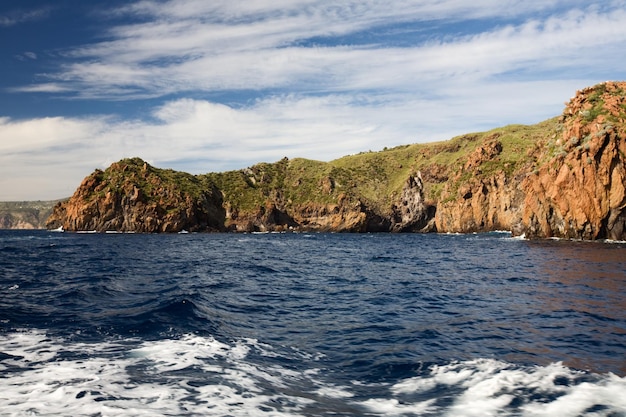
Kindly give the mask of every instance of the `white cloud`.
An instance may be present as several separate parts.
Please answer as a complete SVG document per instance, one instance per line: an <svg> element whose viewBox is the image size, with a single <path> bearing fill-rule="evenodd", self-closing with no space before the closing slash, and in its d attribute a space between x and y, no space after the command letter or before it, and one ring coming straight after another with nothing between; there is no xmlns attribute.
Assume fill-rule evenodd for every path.
<svg viewBox="0 0 626 417"><path fill-rule="evenodd" d="M155 21L112 28L113 40L76 49L70 55L76 62L68 64L61 73L51 75L54 81L74 90L78 97L108 99L158 97L169 94L255 89L285 89L303 92L349 92L356 89L376 90L419 91L425 89L426 82L443 83L488 82L490 78L513 72L527 71L539 74L564 68L582 74L608 66L618 72L622 64L608 53L620 51L626 40L626 9L600 10L594 6L566 11L559 14L486 30L400 48L381 45L300 46L298 42L312 37L351 33L375 22L379 24L412 20L417 27L426 16L434 19L446 16L458 17L461 13L482 17L505 12L504 4L524 11L562 5L567 2L524 2L518 3L485 1L463 6L466 2L445 1L436 3L408 2L397 7L383 7L381 2L340 3L334 8L308 2L281 9L268 2L254 2L246 7L266 12L252 22L253 12L231 3L169 1L165 3L142 2L132 7L132 11L148 13ZM231 21L208 21L203 16L212 12Z"/></svg>
<svg viewBox="0 0 626 417"><path fill-rule="evenodd" d="M21 54L15 55L15 58L21 61L32 60L36 60L37 58L37 54L33 52L28 51Z"/></svg>
<svg viewBox="0 0 626 417"><path fill-rule="evenodd" d="M62 85L58 83L43 83L41 84L35 84L27 86L16 87L8 89L10 92L19 93L21 92L26 93L58 93L67 92L71 91L69 87Z"/></svg>
<svg viewBox="0 0 626 417"><path fill-rule="evenodd" d="M0 119L0 153L7 155L18 153L29 152L40 149L47 149L53 147L65 147L79 143L85 140L88 135L94 132L94 127L103 128L102 121L97 119L89 120L80 120L58 117L37 119L24 121L12 121L7 118Z"/></svg>
<svg viewBox="0 0 626 417"><path fill-rule="evenodd" d="M269 19L278 16L291 16L306 15L318 17L329 22L344 21L348 25L356 26L377 24L389 20L399 20L468 19L521 15L564 7L574 7L590 3L582 0L478 0L471 2L460 0L419 1L409 0L341 0L330 1L308 0L262 0L242 2L236 2L225 0L217 0L210 2L199 0L172 0L164 2L143 1L121 8L118 13L134 13L147 17L173 20L197 18L201 16L209 20L236 22L247 22L261 18Z"/></svg>

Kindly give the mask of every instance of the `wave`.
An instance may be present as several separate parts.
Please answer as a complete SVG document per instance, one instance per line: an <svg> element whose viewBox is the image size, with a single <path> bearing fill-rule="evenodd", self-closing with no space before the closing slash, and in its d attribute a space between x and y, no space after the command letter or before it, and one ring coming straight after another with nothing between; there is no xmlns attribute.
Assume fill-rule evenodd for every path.
<svg viewBox="0 0 626 417"><path fill-rule="evenodd" d="M289 416L343 415L428 416L607 416L623 415L626 411L626 379L612 374L597 374L573 370L558 363L542 366L523 366L486 358L442 364L431 364L409 376L383 382L342 380L341 371L322 367L319 358L312 358L294 350L269 346L250 338L224 342L214 338L190 334L181 337L151 341L130 338L92 343L80 343L49 337L41 331L31 330L4 334L0 341L0 371L3 376L3 389L0 393L0 415L70 415L77 416L106 415L110 416L135 415L165 416L176 415ZM308 364L304 367L288 366L294 362Z"/></svg>
<svg viewBox="0 0 626 417"><path fill-rule="evenodd" d="M601 242L608 244L626 244L626 241L624 240L620 240L606 239Z"/></svg>
<svg viewBox="0 0 626 417"><path fill-rule="evenodd" d="M50 333L64 337L80 334L82 340L89 341L98 340L104 335L119 337L124 337L131 334L153 339L195 332L204 334L213 333L218 330L218 315L208 303L201 300L199 295L192 292L183 292L175 286L165 291L145 292L139 296L126 294L125 289L110 282L91 282L87 281L82 285L44 287L33 295L32 291L28 292L29 283L16 284L9 282L0 292L7 298L0 300L1 321L6 325L5 330L25 327L48 328Z"/></svg>

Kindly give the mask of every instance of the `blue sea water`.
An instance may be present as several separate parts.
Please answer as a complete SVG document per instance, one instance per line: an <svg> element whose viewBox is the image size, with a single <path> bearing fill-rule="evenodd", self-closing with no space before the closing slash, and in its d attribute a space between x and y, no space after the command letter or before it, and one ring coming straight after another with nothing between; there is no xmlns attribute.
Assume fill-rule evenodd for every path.
<svg viewBox="0 0 626 417"><path fill-rule="evenodd" d="M524 241L503 233L470 235L402 234L80 234L39 231L0 231L0 416L482 416L626 416L626 244L601 242Z"/></svg>

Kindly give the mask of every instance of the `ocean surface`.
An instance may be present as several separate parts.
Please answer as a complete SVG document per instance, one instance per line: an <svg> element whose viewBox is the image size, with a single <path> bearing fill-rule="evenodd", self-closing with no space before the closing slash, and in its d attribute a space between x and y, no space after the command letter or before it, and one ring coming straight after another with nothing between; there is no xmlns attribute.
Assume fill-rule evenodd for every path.
<svg viewBox="0 0 626 417"><path fill-rule="evenodd" d="M404 234L85 234L0 230L0 416L562 416L626 416L626 243L519 240L505 233L468 235Z"/></svg>

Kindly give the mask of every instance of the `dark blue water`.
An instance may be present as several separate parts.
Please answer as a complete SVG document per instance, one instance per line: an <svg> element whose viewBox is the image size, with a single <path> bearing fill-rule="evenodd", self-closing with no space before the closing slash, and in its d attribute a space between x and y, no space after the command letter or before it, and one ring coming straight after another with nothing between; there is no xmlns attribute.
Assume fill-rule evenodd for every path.
<svg viewBox="0 0 626 417"><path fill-rule="evenodd" d="M42 231L0 231L0 415L171 416L372 416L377 415L416 416L626 416L626 244L516 240L502 233L475 235L301 234L201 234L163 235L53 233Z"/></svg>

